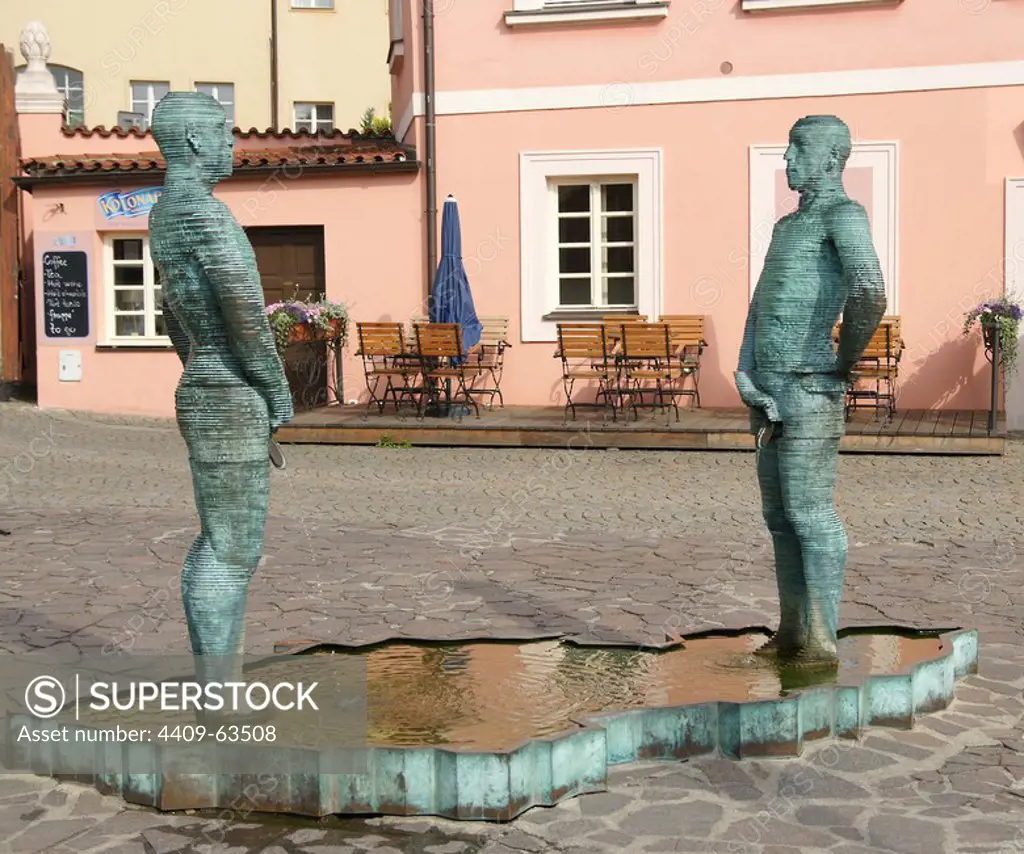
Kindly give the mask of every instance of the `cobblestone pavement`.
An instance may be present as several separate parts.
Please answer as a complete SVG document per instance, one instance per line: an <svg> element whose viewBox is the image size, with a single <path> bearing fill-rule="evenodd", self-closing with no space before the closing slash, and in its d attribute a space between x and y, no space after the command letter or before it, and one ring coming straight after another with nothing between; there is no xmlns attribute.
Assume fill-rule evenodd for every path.
<svg viewBox="0 0 1024 854"><path fill-rule="evenodd" d="M186 852L510 854L514 852L759 852L763 854L898 852L1024 854L1024 557L1020 553L1024 446L1013 444L1004 458L842 457L839 504L852 542L843 623L980 627L982 673L965 681L950 709L923 719L913 732L874 730L858 743L832 742L808 748L800 759L733 762L713 758L615 769L608 792L529 812L508 825L381 819L362 821L257 820L244 809L220 817L160 814L130 807L75 784L15 775L0 778L0 852L155 854ZM365 643L391 636L447 638L527 635L546 630L637 642L660 641L666 632L773 623L776 606L767 539L761 527L752 455L742 454L291 447L287 471L275 474L265 562L252 586L248 635L257 654L290 637ZM176 429L167 422L85 417L0 405L0 526L11 533L0 538L0 649L12 653L33 649L91 654L112 644L140 652L188 650L176 578L196 526L186 460Z"/></svg>

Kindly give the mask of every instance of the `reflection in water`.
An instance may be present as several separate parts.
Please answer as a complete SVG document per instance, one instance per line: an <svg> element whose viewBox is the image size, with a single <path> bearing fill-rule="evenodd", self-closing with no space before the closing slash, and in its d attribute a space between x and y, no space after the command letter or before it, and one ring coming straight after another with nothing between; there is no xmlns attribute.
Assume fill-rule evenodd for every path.
<svg viewBox="0 0 1024 854"><path fill-rule="evenodd" d="M362 744L398 746L445 745L467 749L496 750L512 748L529 739L557 734L572 728L578 718L600 712L649 707L677 706L712 701L738 701L775 698L794 690L831 682L855 683L871 674L902 672L918 661L935 659L942 648L937 636L900 637L894 634L863 634L840 637L838 669L781 668L776 662L751 654L767 640L763 634L732 636L714 636L688 640L685 648L660 652L614 647L582 647L557 641L509 642L488 641L448 645L393 643L357 652L327 647L311 650L311 654L284 656L247 673L250 681L319 683L315 693L321 712L277 712L268 722L277 726L276 746L329 748ZM83 724L110 724L93 714ZM365 708L360 700L365 677ZM141 718L133 725L147 725Z"/></svg>
<svg viewBox="0 0 1024 854"><path fill-rule="evenodd" d="M647 707L686 705L713 700L736 701L782 697L787 691L833 681L855 682L873 673L897 673L917 662L937 657L941 646L937 637L900 637L893 635L856 635L840 638L840 665L831 671L785 668L751 654L767 639L758 633L732 637L709 637L687 641L686 648L657 653L624 648L589 648L553 641L514 643L483 642L431 649L432 659L421 646L398 644L381 647L367 653L369 743L390 745L443 744L466 748L506 749L529 739L556 734L572 727L574 719L597 712Z"/></svg>

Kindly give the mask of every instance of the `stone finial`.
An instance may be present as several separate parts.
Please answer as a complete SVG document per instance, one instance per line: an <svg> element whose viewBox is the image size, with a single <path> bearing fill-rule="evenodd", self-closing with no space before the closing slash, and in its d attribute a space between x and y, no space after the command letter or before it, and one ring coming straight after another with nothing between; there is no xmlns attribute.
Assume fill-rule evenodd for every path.
<svg viewBox="0 0 1024 854"><path fill-rule="evenodd" d="M28 71L43 71L51 54L51 41L47 30L41 22L34 21L27 24L22 31L20 39L20 46L22 55L26 61Z"/></svg>
<svg viewBox="0 0 1024 854"><path fill-rule="evenodd" d="M20 47L22 55L26 61L28 67L18 75L15 90L17 113L64 114L66 107L65 98L58 89L52 73L48 70L46 64L51 54L51 43L49 35L42 22L34 21L27 24L22 31L20 39Z"/></svg>

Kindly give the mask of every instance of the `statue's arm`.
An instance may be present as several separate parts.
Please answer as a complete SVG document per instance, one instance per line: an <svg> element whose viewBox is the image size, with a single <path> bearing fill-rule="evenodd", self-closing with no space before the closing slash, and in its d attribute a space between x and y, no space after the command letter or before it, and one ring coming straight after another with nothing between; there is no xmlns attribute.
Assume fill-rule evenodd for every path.
<svg viewBox="0 0 1024 854"><path fill-rule="evenodd" d="M757 391L749 375L755 368L754 348L756 319L758 307L758 293L756 289L748 310L739 356L738 368L735 374L736 384L742 399L746 402L756 397Z"/></svg>
<svg viewBox="0 0 1024 854"><path fill-rule="evenodd" d="M838 253L843 269L847 290L837 354L837 373L846 378L865 350L885 312L886 306L885 284L877 255L872 242L869 221L865 210L860 204L850 201L836 206L829 214L829 233Z"/></svg>
<svg viewBox="0 0 1024 854"><path fill-rule="evenodd" d="M183 366L187 364L190 352L190 339L181 326L174 312L171 304L165 294L161 308L168 335L177 354Z"/></svg>
<svg viewBox="0 0 1024 854"><path fill-rule="evenodd" d="M758 388L751 377L751 373L756 369L755 352L756 321L759 308L759 289L755 289L748 312L740 350L738 367L734 376L737 389L744 404L751 408L762 409L769 421L779 421L780 419L776 403L771 397Z"/></svg>
<svg viewBox="0 0 1024 854"><path fill-rule="evenodd" d="M754 353L756 319L759 306L759 290L755 289L748 309L739 356L738 370L744 372L752 371L756 368Z"/></svg>
<svg viewBox="0 0 1024 854"><path fill-rule="evenodd" d="M293 411L289 387L264 310L264 301L260 275L244 243L247 238L225 207L210 222L205 239L200 241L199 260L215 292L228 335L231 348L248 379L267 401L272 432L292 419Z"/></svg>

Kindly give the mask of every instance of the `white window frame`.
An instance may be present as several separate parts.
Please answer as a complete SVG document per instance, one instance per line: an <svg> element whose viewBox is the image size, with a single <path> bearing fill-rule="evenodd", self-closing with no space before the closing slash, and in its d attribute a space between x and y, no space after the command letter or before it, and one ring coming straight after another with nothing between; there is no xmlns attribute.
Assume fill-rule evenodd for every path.
<svg viewBox="0 0 1024 854"><path fill-rule="evenodd" d="M549 183L549 221L553 223L553 237L548 264L556 271L559 303L555 309L568 312L600 310L604 313L637 309L636 301L630 305L604 305L596 298L601 289L603 277L614 278L624 278L628 274L602 273L602 249L606 246L619 246L628 245L633 248L633 270L631 274L634 284L634 298L638 298L637 252L638 244L638 180L628 177L602 178L580 177L555 177ZM563 246L559 239L558 230L561 217L558 206L558 187L571 185L589 187L589 209L585 217L581 214L568 214L570 218L586 218L590 224L590 239L587 245L590 251L590 271L586 276L590 282L591 302L586 305L561 305L561 278L584 278L584 274L563 274L560 269L560 250ZM601 221L605 214L602 207L601 187L610 184L630 184L633 188L633 208L630 213L633 224L633 241L627 243L605 243L602 238ZM627 211L610 212L610 216L623 215Z"/></svg>
<svg viewBox="0 0 1024 854"><path fill-rule="evenodd" d="M131 80L129 83L129 101L131 112L140 112L135 110L136 100L134 96L134 88L137 86L147 86L146 109L144 113L145 128L149 127L152 121L153 112L157 103L161 100L155 97L154 86L166 86L169 93L170 89L170 81L144 80Z"/></svg>
<svg viewBox="0 0 1024 854"><path fill-rule="evenodd" d="M299 9L303 10L308 9L333 10L335 7L334 0L291 0L290 7L293 9Z"/></svg>
<svg viewBox="0 0 1024 854"><path fill-rule="evenodd" d="M880 261L885 282L888 305L886 314L899 314L898 259L899 234L898 181L898 142L854 142L846 168L871 167L873 178L873 207L870 224L873 242ZM788 211L775 211L775 183L777 171L785 168L784 155L788 145L757 145L750 148L750 166L749 299L752 297L762 270L775 222Z"/></svg>
<svg viewBox="0 0 1024 854"><path fill-rule="evenodd" d="M48 65L48 69L53 73L58 90L64 95L67 105L66 121L69 126L85 125L85 100L84 73L77 69L66 66ZM72 93L78 93L78 107L73 110L72 106ZM72 124L72 113L77 119L77 124ZM77 86L72 84L77 82Z"/></svg>
<svg viewBox="0 0 1024 854"><path fill-rule="evenodd" d="M300 106L308 106L312 108L312 128L308 130L312 133L320 132L319 124L323 121L317 118L317 109L324 106L331 107L332 111L331 128L325 132L331 132L336 129L337 112L335 108L335 104L330 102L293 102L292 109L293 120L292 129L297 131L299 121L297 117L297 108Z"/></svg>
<svg viewBox="0 0 1024 854"><path fill-rule="evenodd" d="M553 342L557 340L557 319L544 319L559 308L559 294L557 244L557 192L551 188L554 182L581 178L606 183L631 180L636 184L634 237L635 292L639 314L656 317L661 313L663 277L663 154L661 149L549 152L525 152L520 155L520 189L521 333L524 342ZM598 317L602 310L589 309ZM567 313L578 309L566 308Z"/></svg>
<svg viewBox="0 0 1024 854"><path fill-rule="evenodd" d="M162 313L162 306L155 306L155 268L150 251L149 233L143 232L124 231L126 232L109 232L103 236L104 255L105 340L104 344L115 344L119 346L143 346L166 345L171 344L169 336L155 334L156 315ZM116 309L114 275L115 264L135 264L139 262L115 262L114 257L114 240L138 240L142 239L142 251L144 303L143 313L145 334L140 336L119 336L116 332Z"/></svg>
<svg viewBox="0 0 1024 854"><path fill-rule="evenodd" d="M235 89L234 83L226 82L195 81L194 88L196 92L201 92L201 87L206 87L213 91L207 92L224 107L226 112L228 107L230 107L230 114L227 119L228 125L232 127L237 125ZM231 97L228 99L221 99L221 87L229 87Z"/></svg>
<svg viewBox="0 0 1024 854"><path fill-rule="evenodd" d="M753 12L786 9L827 9L845 6L890 5L900 5L904 0L742 0L741 10L745 12Z"/></svg>
<svg viewBox="0 0 1024 854"><path fill-rule="evenodd" d="M625 21L667 17L671 0L514 0L513 9L505 13L504 19L507 26L551 25L569 23L586 23L621 20Z"/></svg>

